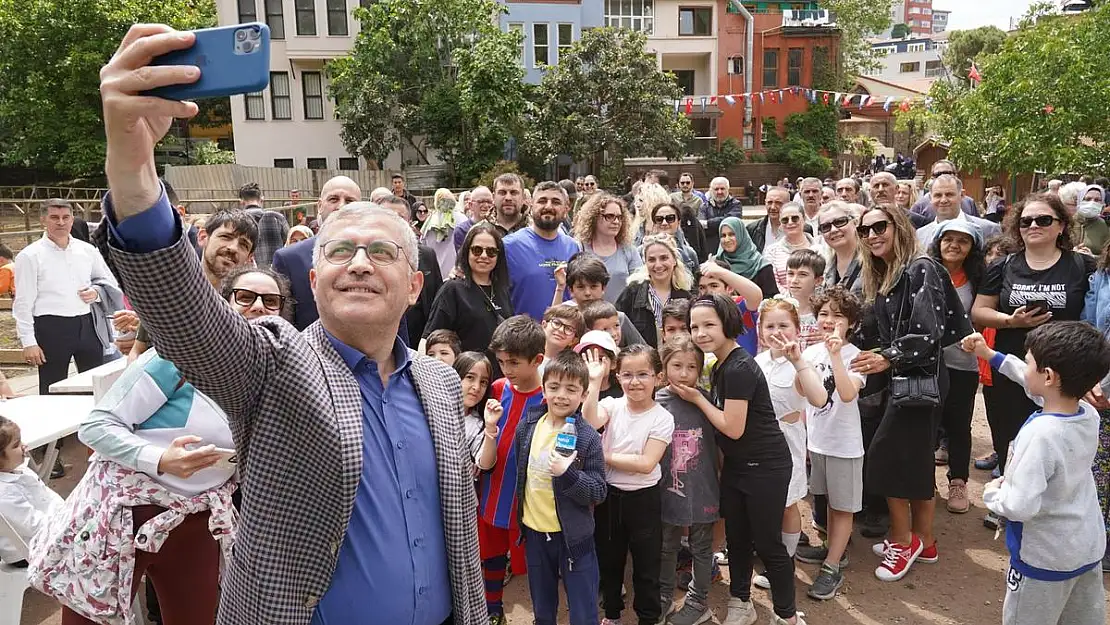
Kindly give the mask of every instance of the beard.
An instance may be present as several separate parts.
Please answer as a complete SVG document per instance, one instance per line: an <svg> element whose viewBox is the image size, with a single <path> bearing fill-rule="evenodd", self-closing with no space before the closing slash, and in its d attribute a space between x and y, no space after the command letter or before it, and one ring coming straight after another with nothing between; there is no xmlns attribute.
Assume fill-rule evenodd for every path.
<svg viewBox="0 0 1110 625"><path fill-rule="evenodd" d="M534 215L533 222L537 228L546 231L553 231L557 229L562 222L556 215L548 214L542 214Z"/></svg>

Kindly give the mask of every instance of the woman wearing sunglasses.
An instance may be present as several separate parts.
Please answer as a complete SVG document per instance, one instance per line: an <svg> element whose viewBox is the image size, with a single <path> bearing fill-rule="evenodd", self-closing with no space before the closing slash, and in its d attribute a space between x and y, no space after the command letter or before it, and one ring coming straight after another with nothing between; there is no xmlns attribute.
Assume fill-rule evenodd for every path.
<svg viewBox="0 0 1110 625"><path fill-rule="evenodd" d="M444 329L454 331L459 337L463 351L487 352L494 330L501 322L514 314L508 291L509 280L504 255L503 239L496 226L485 220L473 226L465 238L457 258L456 272L462 277L445 281L434 300L423 335L425 339L434 331Z"/></svg>
<svg viewBox="0 0 1110 625"><path fill-rule="evenodd" d="M935 405L898 405L890 399L866 455L865 475L870 490L887 498L890 518L889 538L873 550L883 559L875 574L880 580L893 582L902 579L916 561L935 562L939 558L933 530L935 475L933 444L948 387L947 367L943 363L942 348L971 333L970 323L943 265L921 253L912 223L905 211L881 204L862 213L859 226L861 277L865 302L873 306L878 327L879 349L861 354L852 364L853 371L870 376L890 370L893 394L898 379L934 380L940 401Z"/></svg>
<svg viewBox="0 0 1110 625"><path fill-rule="evenodd" d="M590 196L577 212L573 228L574 236L582 250L596 255L605 265L610 277L602 298L614 304L627 283L628 276L643 264L639 254L631 243L632 237L631 217L623 200L604 192L598 192Z"/></svg>
<svg viewBox="0 0 1110 625"><path fill-rule="evenodd" d="M812 249L813 245L812 237L805 232L805 214L802 206L794 202L789 202L780 209L779 222L783 236L767 247L763 254L765 259L770 262L773 269L777 286L782 293L789 293L787 282L787 260L792 252L799 249Z"/></svg>
<svg viewBox="0 0 1110 625"><path fill-rule="evenodd" d="M152 580L161 614L167 623L212 623L218 605L221 553L228 558L235 527L231 496L237 487L235 477L238 458L233 454L234 442L226 413L212 400L195 389L172 364L150 348L131 364L91 413L78 432L82 442L95 451L87 473L49 529L42 566L56 588L69 577L83 582L67 585L61 623L73 625L120 619L131 611L132 598L145 574ZM245 266L233 270L224 280L220 294L247 320L276 315L292 320L288 280L271 270ZM83 570L84 562L67 554L76 547L96 556L89 560L96 569ZM137 544L140 548L128 550L107 548L116 544ZM159 548L149 551L141 548L149 539L158 541ZM107 520L100 524L87 524L92 517Z"/></svg>
<svg viewBox="0 0 1110 625"><path fill-rule="evenodd" d="M673 238L681 261L693 276L697 277L699 265L697 253L689 243L682 229L683 220L680 207L673 205L670 196L664 188L657 184L646 184L641 187L639 198L644 221L644 234L668 234Z"/></svg>
<svg viewBox="0 0 1110 625"><path fill-rule="evenodd" d="M647 343L653 347L658 347L662 342L662 312L665 305L673 299L691 299L694 282L691 274L681 262L673 237L667 234L652 234L644 238L641 250L644 265L629 277L627 285L615 305L618 311L625 313Z"/></svg>
<svg viewBox="0 0 1110 625"><path fill-rule="evenodd" d="M1077 227L1067 208L1055 194L1033 194L1006 214L1003 224L1006 237L1016 245L1016 252L990 264L973 306L972 317L976 325L997 328L995 350L1025 358L1025 337L1031 329L1048 322L1080 320L1089 286L1089 277L1096 269L1096 260L1091 256L1075 251ZM1021 387L1004 376L995 375L990 389L991 401L986 403L994 450L998 455L1000 471L1004 472L1010 443L1030 413L1038 409ZM992 514L983 522L996 528L999 522Z"/></svg>

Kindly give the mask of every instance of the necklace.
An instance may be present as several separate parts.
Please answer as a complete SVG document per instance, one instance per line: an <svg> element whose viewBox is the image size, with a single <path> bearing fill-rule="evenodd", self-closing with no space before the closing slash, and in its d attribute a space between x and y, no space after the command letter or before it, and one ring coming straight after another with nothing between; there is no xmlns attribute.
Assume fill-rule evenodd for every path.
<svg viewBox="0 0 1110 625"><path fill-rule="evenodd" d="M499 318L502 308L494 301L494 287L490 284L488 293L485 286L480 284L474 283L478 287L488 303L487 311L496 313Z"/></svg>

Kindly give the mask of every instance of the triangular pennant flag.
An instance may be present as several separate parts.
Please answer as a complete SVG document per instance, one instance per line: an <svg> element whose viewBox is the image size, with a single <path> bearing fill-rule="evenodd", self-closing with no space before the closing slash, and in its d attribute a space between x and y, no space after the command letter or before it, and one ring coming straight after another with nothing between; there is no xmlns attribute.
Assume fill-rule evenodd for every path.
<svg viewBox="0 0 1110 625"><path fill-rule="evenodd" d="M761 105L765 104L765 96L764 92L760 92L759 94L760 102Z"/></svg>
<svg viewBox="0 0 1110 625"><path fill-rule="evenodd" d="M674 103L674 113L677 115L679 113L680 105L680 100L675 100Z"/></svg>
<svg viewBox="0 0 1110 625"><path fill-rule="evenodd" d="M870 98L870 96L861 93L859 100L858 108L861 110L864 108L867 102Z"/></svg>
<svg viewBox="0 0 1110 625"><path fill-rule="evenodd" d="M885 102L883 107L885 112L889 112L892 104L894 101L894 97L888 96Z"/></svg>
<svg viewBox="0 0 1110 625"><path fill-rule="evenodd" d="M772 103L773 104L777 103L776 92L772 91L770 93L770 99Z"/></svg>
<svg viewBox="0 0 1110 625"><path fill-rule="evenodd" d="M735 105L736 101L734 96L732 95L726 95L724 98L727 103L731 106Z"/></svg>
<svg viewBox="0 0 1110 625"><path fill-rule="evenodd" d="M848 94L844 99L843 104L843 106L847 107L851 105L851 101L853 97L853 95L852 94Z"/></svg>
<svg viewBox="0 0 1110 625"><path fill-rule="evenodd" d="M785 101L785 96L784 91L780 89L778 92L779 99L780 103Z"/></svg>
<svg viewBox="0 0 1110 625"><path fill-rule="evenodd" d="M911 110L911 102L910 98L905 98L900 105L899 110L903 112L907 112Z"/></svg>
<svg viewBox="0 0 1110 625"><path fill-rule="evenodd" d="M928 109L932 107L933 101L934 101L932 97L926 97L924 101L925 107Z"/></svg>
<svg viewBox="0 0 1110 625"><path fill-rule="evenodd" d="M706 111L707 99L706 97L701 97L700 100L700 110L703 114Z"/></svg>
<svg viewBox="0 0 1110 625"><path fill-rule="evenodd" d="M693 102L692 98L687 98L685 102L685 111L686 115L692 114L692 108Z"/></svg>
<svg viewBox="0 0 1110 625"><path fill-rule="evenodd" d="M982 80L981 75L979 71L975 62L973 61L968 74L969 81L971 82L972 87L977 86Z"/></svg>
<svg viewBox="0 0 1110 625"><path fill-rule="evenodd" d="M717 104L717 100L718 100L717 96L711 96L709 99L709 105L713 105Z"/></svg>
<svg viewBox="0 0 1110 625"><path fill-rule="evenodd" d="M823 92L822 95L823 104L828 105L830 101L830 94L827 92Z"/></svg>

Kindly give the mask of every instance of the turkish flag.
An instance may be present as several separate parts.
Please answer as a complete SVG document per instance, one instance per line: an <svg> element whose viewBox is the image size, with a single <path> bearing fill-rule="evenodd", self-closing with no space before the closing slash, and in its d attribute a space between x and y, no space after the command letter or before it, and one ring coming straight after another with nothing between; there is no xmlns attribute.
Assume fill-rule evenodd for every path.
<svg viewBox="0 0 1110 625"><path fill-rule="evenodd" d="M911 102L909 98L904 99L899 108L903 112L909 112L911 109Z"/></svg>
<svg viewBox="0 0 1110 625"><path fill-rule="evenodd" d="M777 101L776 94L774 91L770 92L770 99L773 104L778 102Z"/></svg>
<svg viewBox="0 0 1110 625"><path fill-rule="evenodd" d="M830 101L830 94L826 92L822 94L822 98L824 105L828 105Z"/></svg>
<svg viewBox="0 0 1110 625"><path fill-rule="evenodd" d="M689 115L692 114L692 108L693 102L692 98L688 98L685 103L685 114Z"/></svg>
<svg viewBox="0 0 1110 625"><path fill-rule="evenodd" d="M982 78L980 73L974 61L970 68L968 73L968 77L972 84L975 85L981 82Z"/></svg>

